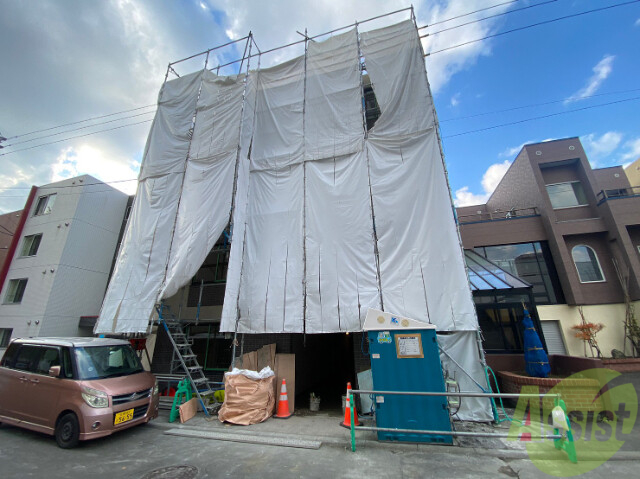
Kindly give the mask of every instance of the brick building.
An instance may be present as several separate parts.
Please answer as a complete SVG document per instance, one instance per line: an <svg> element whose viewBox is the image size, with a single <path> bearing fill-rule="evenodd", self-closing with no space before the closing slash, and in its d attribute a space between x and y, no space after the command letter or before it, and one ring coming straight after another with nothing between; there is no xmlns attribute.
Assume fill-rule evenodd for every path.
<svg viewBox="0 0 640 479"><path fill-rule="evenodd" d="M627 284L630 301L637 305L640 298L640 185L632 185L622 167L592 169L578 137L524 146L485 205L457 207L464 249L471 249L532 285L537 308L550 352L591 356L583 341L577 339L571 327L581 322L580 308L587 322L604 323L605 327L597 336L603 354L609 356L613 348L625 350L624 339L625 295L622 283ZM505 325L512 320L503 312L494 310L484 314L479 310L480 325L485 335L494 330L505 330ZM505 335L496 338L496 344L485 344L486 349L512 350L511 338ZM625 352L632 353L628 343Z"/></svg>

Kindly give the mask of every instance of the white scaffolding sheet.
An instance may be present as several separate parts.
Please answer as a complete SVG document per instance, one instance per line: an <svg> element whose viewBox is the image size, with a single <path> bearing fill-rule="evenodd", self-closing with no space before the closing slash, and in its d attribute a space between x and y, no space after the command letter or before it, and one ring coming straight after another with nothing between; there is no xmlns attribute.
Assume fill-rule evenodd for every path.
<svg viewBox="0 0 640 479"><path fill-rule="evenodd" d="M96 332L126 331L132 324L120 328L118 318L130 317L145 327L155 302L173 294L193 276L224 228L233 202L233 238L221 330L254 333L279 332L330 332L359 330L365 310L379 307L437 325L439 330L476 330L477 324L457 235L417 32L412 22L360 34L362 52L358 51L358 34L354 29L323 42L309 42L307 54L274 67L250 72L245 86L244 77L218 77L207 71L165 83L142 169L141 180L175 174L178 178L164 179L166 197L143 208L144 194L139 199ZM360 53L364 58L382 114L368 135L364 135ZM134 236L154 254L154 261L143 264L134 259L123 265L133 250L145 260L150 255L128 243ZM135 270L145 294L129 295L126 269ZM188 133L195 115L195 126L191 142Z"/></svg>
<svg viewBox="0 0 640 479"><path fill-rule="evenodd" d="M306 55L270 68L251 71L245 76L219 77L206 70L166 82L161 91L157 111L145 151L136 200L96 328L95 333L145 333L156 302L177 292L197 271L231 217L231 250L220 331L246 333L321 333L360 331L368 308L381 309L436 325L438 331L452 333L439 336L444 368L455 374L465 391L485 382L475 334L478 326L455 222L418 33L412 21L358 35L355 29L322 42L308 41ZM382 113L373 128L365 133L361 57ZM490 420L488 401L464 399L458 415L461 419Z"/></svg>
<svg viewBox="0 0 640 479"><path fill-rule="evenodd" d="M472 392L488 392L485 373L479 355L477 337L477 331L463 331L436 335L441 350L440 355L443 371L447 372L449 377L457 381L461 391ZM458 412L454 417L461 420L488 422L493 420L489 399L480 397L463 397Z"/></svg>
<svg viewBox="0 0 640 479"><path fill-rule="evenodd" d="M146 146L135 200L117 260L94 332L98 333L146 333L165 274L178 202L181 194L185 164L189 147L189 131L192 125L202 73L198 72L165 83L159 95L158 107Z"/></svg>
<svg viewBox="0 0 640 479"><path fill-rule="evenodd" d="M386 310L434 324L441 330L476 330L478 326L454 219L453 210L435 125L432 102L424 68L419 40L412 22L408 21L362 35L362 50L373 88L382 111L366 142L371 169L372 194L379 253L383 303Z"/></svg>
<svg viewBox="0 0 640 479"><path fill-rule="evenodd" d="M164 287L161 292L161 297L171 297L196 274L211 249L222 233L229 220L238 150L244 86L244 77L219 77L206 70L203 76L201 90L197 105L196 120L187 163Z"/></svg>

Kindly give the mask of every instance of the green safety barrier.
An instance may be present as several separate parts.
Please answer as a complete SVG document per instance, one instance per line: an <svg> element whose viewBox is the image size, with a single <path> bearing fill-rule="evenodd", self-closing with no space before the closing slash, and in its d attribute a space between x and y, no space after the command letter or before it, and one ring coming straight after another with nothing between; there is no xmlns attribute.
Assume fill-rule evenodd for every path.
<svg viewBox="0 0 640 479"><path fill-rule="evenodd" d="M577 458L574 440L571 428L571 424L568 415L566 406L564 401L556 397L554 402L556 406L560 406L564 413L567 425L566 436L560 439L554 439L555 448L564 450L567 454L569 459L572 463L577 463ZM554 427L554 434L560 434L560 430Z"/></svg>
<svg viewBox="0 0 640 479"><path fill-rule="evenodd" d="M573 463L577 463L577 457L574 440L571 428L571 424L568 415L566 406L563 400L556 397L554 402L556 406L560 406L563 409L567 426L565 435L564 436L558 428L554 428L554 435L561 435L564 437L554 439L554 445L556 449L563 450L567 453L569 460ZM353 405L350 409L350 419L351 449L353 453L356 450L354 419L354 409L355 405L352 393L349 391L347 398L348 404Z"/></svg>
<svg viewBox="0 0 640 479"><path fill-rule="evenodd" d="M179 410L179 406L185 402L191 399L192 395L191 386L190 388L189 380L185 378L179 382L174 398L172 406L169 417L169 423L173 422L180 417Z"/></svg>

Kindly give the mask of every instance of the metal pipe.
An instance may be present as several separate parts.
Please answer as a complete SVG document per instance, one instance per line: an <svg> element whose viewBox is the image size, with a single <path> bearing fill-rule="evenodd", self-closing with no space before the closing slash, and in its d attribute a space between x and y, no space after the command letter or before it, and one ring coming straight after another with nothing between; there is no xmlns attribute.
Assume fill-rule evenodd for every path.
<svg viewBox="0 0 640 479"><path fill-rule="evenodd" d="M232 41L226 43L212 48L207 50L173 62L169 63L169 66L194 58L201 55L210 53L210 52L224 47L244 40L248 38L248 36L245 36L245 37Z"/></svg>
<svg viewBox="0 0 640 479"><path fill-rule="evenodd" d="M313 40L319 37L331 34L336 32L342 30L356 26L356 25L372 21L381 18L392 15L409 10L411 10L411 6L403 9L398 10L386 14L380 15L358 22L345 26L337 28L333 30L326 32L301 40L284 45L260 52L257 54L250 55L249 58L263 54L269 53L275 51L292 46L299 44L308 40ZM222 67L227 66L241 61L243 59L238 59L233 61L226 64L219 66Z"/></svg>
<svg viewBox="0 0 640 479"><path fill-rule="evenodd" d="M487 393L465 392L422 392L400 391L384 391L362 390L351 390L355 394L365 394L388 395L404 395L427 396L444 396L467 397L498 397L510 399L527 398L560 398L560 394L526 394L504 393Z"/></svg>
<svg viewBox="0 0 640 479"><path fill-rule="evenodd" d="M474 437L491 437L516 439L519 437L510 433L497 433L479 432L457 431L414 430L408 429L383 428L363 426L356 426L354 430L358 431L362 430L371 431L392 432L417 434L436 435ZM544 439L561 439L565 436L558 434L548 434L534 435L532 434L530 438L533 440Z"/></svg>

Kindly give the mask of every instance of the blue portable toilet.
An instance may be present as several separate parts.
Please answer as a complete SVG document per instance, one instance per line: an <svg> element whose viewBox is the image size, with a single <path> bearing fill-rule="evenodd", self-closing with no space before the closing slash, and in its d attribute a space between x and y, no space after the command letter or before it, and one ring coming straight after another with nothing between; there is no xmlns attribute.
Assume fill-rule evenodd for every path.
<svg viewBox="0 0 640 479"><path fill-rule="evenodd" d="M425 323L369 308L363 328L368 336L374 391L385 391L445 392L445 386L439 354L435 326ZM374 399L376 423L377 427L400 429L444 431L451 432L451 424L447 398L443 396L420 396L376 394ZM412 433L378 431L378 439L386 441L429 442L452 444L452 435L432 435Z"/></svg>

